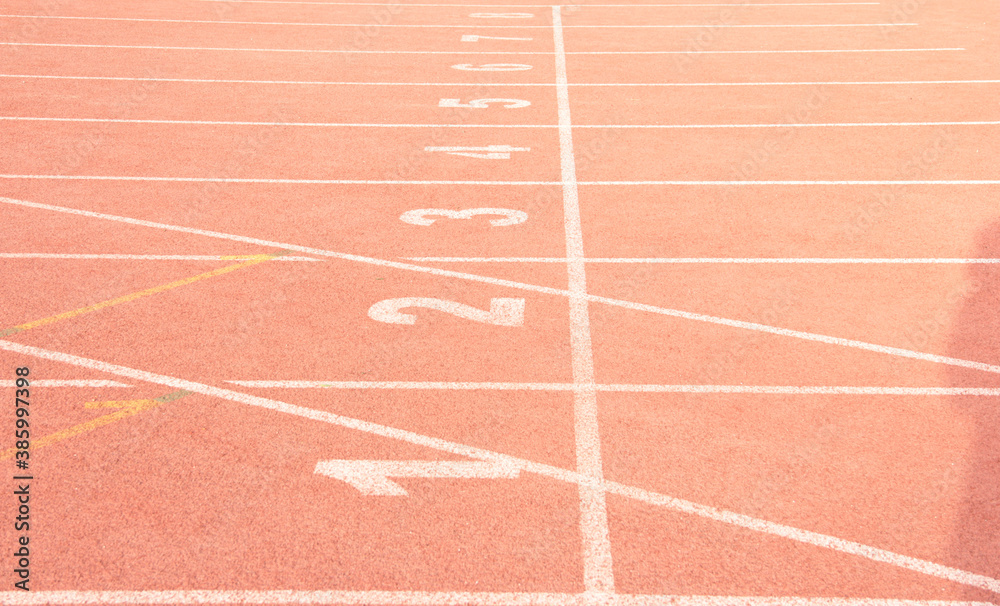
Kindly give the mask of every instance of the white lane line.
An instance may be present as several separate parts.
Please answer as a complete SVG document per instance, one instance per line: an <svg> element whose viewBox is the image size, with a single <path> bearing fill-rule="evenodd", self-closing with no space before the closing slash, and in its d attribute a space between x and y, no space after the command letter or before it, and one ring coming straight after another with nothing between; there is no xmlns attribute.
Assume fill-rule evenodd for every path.
<svg viewBox="0 0 1000 606"><path fill-rule="evenodd" d="M890 387L868 386L765 386L743 385L668 385L646 384L610 384L578 385L571 383L466 382L359 381L269 380L229 380L228 383L250 388L269 389L279 389L412 390L509 391L572 391L591 386L598 392L672 393L810 395L892 395L915 396L1000 396L1000 388L946 387Z"/></svg>
<svg viewBox="0 0 1000 606"><path fill-rule="evenodd" d="M954 84L993 84L1000 83L1000 79L970 79L968 80L912 80L890 81L821 81L753 82L676 82L618 83L574 83L569 86L614 87L716 87L739 86L797 86L872 85L931 85Z"/></svg>
<svg viewBox="0 0 1000 606"><path fill-rule="evenodd" d="M533 473L570 483L581 484L665 508L768 534L857 556L1000 594L1000 580L862 544L656 493L651 491L606 480L600 481L589 475L409 431L260 397L208 385L4 340L0 340L0 349L170 387L259 408L318 421L469 458L517 467L526 472ZM592 600L596 594L589 592L580 597Z"/></svg>
<svg viewBox="0 0 1000 606"><path fill-rule="evenodd" d="M47 259L70 260L82 259L95 260L170 260L193 261L227 261L249 259L254 255L162 255L148 254L144 255L128 254L78 254L56 253L0 253L0 259ZM284 256L273 259L275 261L320 262L324 260L310 257L292 256Z"/></svg>
<svg viewBox="0 0 1000 606"><path fill-rule="evenodd" d="M1 116L0 121L102 123L180 125L296 127L351 128L502 128L524 129L533 128L553 129L561 126L546 124L458 124L436 123L350 123L294 122L227 121L153 119L74 118L58 117ZM712 129L846 127L905 127L946 126L973 126L1000 125L1000 121L931 121L924 122L820 123L699 124L574 124L571 128L582 129Z"/></svg>
<svg viewBox="0 0 1000 606"><path fill-rule="evenodd" d="M800 186L824 186L889 185L991 185L1000 184L1000 180L994 179L966 179L964 180L776 180L714 181L710 180L698 181L665 180L661 181L580 181L580 185L608 186L623 185L637 186L652 185L709 186Z"/></svg>
<svg viewBox="0 0 1000 606"><path fill-rule="evenodd" d="M0 78L122 81L228 84L353 86L439 86L510 87L554 87L553 83L470 82L378 82L265 80L225 79L167 78L111 76L50 75L37 74L0 74ZM568 83L572 87L690 87L713 86L797 86L820 85L928 85L955 84L1000 84L999 80L927 80L897 81L825 81L761 82L689 82L635 83Z"/></svg>
<svg viewBox="0 0 1000 606"><path fill-rule="evenodd" d="M205 2L223 2L229 4L242 3L283 4L304 4L311 5L344 6L441 7L515 7L550 8L553 5L527 4L462 4L408 3L404 4L398 3L352 2L321 2L306 0L197 0ZM879 5L881 2L816 2L782 3L734 2L734 3L664 4L586 4L586 8L601 7L704 7L737 6L750 8L757 7L782 6L840 6L863 5Z"/></svg>
<svg viewBox="0 0 1000 606"><path fill-rule="evenodd" d="M421 54L434 55L438 54L509 55L550 55L554 53L547 51L468 51L464 50L446 51L384 50L324 49L249 48L223 47L160 46L156 45L109 45L87 44L50 43L14 42L0 42L0 46L62 47L73 48L167 50L194 51L247 52L304 53L333 54ZM930 50L960 50L958 49L926 49Z"/></svg>
<svg viewBox="0 0 1000 606"><path fill-rule="evenodd" d="M107 220L239 242L384 267L470 281L557 296L569 297L572 293L568 290L536 285L460 272L296 245L202 229L185 227L108 214L0 197L0 202L9 204ZM587 293L588 300L635 311L641 311L699 322L719 325L822 343L946 365L973 369L1000 375L1000 365L995 365L848 339L695 313L609 298Z"/></svg>
<svg viewBox="0 0 1000 606"><path fill-rule="evenodd" d="M498 25L476 24L472 25L440 24L348 23L285 22L198 20L112 17L82 16L33 15L0 14L0 18L46 19L130 22L144 22L229 25L303 26L324 27L375 28L454 28L525 29L548 28L548 25ZM918 23L863 23L847 24L839 23L821 24L714 24L712 28L789 28L858 27L885 27L916 26ZM605 25L571 25L566 28L589 28L616 29L651 28L664 29L687 28L705 28L705 24L675 24Z"/></svg>
<svg viewBox="0 0 1000 606"><path fill-rule="evenodd" d="M576 180L576 174L561 7L553 6L551 10L554 47L564 223L568 276L570 336L574 402L574 429L577 472L603 483L603 468L598 420L591 332L590 328L582 229ZM615 587L605 491L590 485L580 484L580 519L583 553L584 587L587 592L614 593Z"/></svg>
<svg viewBox="0 0 1000 606"><path fill-rule="evenodd" d="M464 50L442 51L400 50L312 49L252 48L170 46L140 45L111 45L23 42L0 42L0 46L18 46L117 49L243 52L313 53L328 54L407 54L430 55L553 55L553 51L472 51ZM930 52L965 51L965 48L955 47L943 48L899 48L877 49L832 49L746 50L660 51L569 51L566 55L662 55L683 54L688 55L711 54L798 54L821 53L867 53L890 52Z"/></svg>
<svg viewBox="0 0 1000 606"><path fill-rule="evenodd" d="M565 53L569 55L669 55L678 54L691 55L714 54L798 54L821 53L867 53L890 52L932 52L955 51L965 51L965 48L957 47L944 47L942 48L898 48L876 49L791 49L779 50L775 49L751 50L725 50L659 51L575 51Z"/></svg>
<svg viewBox="0 0 1000 606"><path fill-rule="evenodd" d="M352 606L367 605L431 606L452 605L493 606L583 606L593 604L594 596L588 594L512 592L508 593L473 592L301 590L113 590L109 591L62 591L0 592L0 605L27 606L47 604L319 604ZM863 598L829 598L730 596L634 595L617 594L603 597L601 604L615 606L993 606L987 602L928 600L906 600Z"/></svg>
<svg viewBox="0 0 1000 606"><path fill-rule="evenodd" d="M83 180L110 181L219 183L293 184L340 185L561 185L561 181L462 181L440 180L357 180L335 179L274 179L228 178L174 177L110 176L70 175L0 175L0 179Z"/></svg>
<svg viewBox="0 0 1000 606"><path fill-rule="evenodd" d="M121 176L74 175L0 174L0 179L124 181L155 182L226 183L328 185L474 185L529 186L563 185L561 181L462 181L440 180L377 180L246 178ZM989 180L854 180L832 181L823 180L749 181L577 181L577 185L590 186L798 186L941 185L1000 185L1000 180Z"/></svg>
<svg viewBox="0 0 1000 606"><path fill-rule="evenodd" d="M583 262L592 263L644 264L692 264L696 263L713 264L885 264L993 264L1000 263L1000 258L709 258L586 258ZM562 257L401 257L407 261L421 262L466 263L470 262L503 263L565 263L566 259Z"/></svg>
<svg viewBox="0 0 1000 606"><path fill-rule="evenodd" d="M111 380L64 380L42 379L30 380L30 387L34 388L39 387L133 387L130 385ZM0 388L11 388L16 387L16 380L0 380Z"/></svg>
<svg viewBox="0 0 1000 606"><path fill-rule="evenodd" d="M389 389L470 390L515 390L538 391L572 391L577 387L572 383L523 383L501 382L434 382L392 381L383 382L367 381L324 381L302 380L232 380L227 382L244 387L261 388L306 389Z"/></svg>
<svg viewBox="0 0 1000 606"><path fill-rule="evenodd" d="M306 81L225 79L170 78L103 76L77 76L26 74L0 74L0 78L78 80L113 81L165 82L186 83L281 85L312 85L335 86L463 86L486 87L554 87L552 83L531 83L521 84L508 82L504 83L475 83L447 82L425 83L391 82L357 82L335 81Z"/></svg>

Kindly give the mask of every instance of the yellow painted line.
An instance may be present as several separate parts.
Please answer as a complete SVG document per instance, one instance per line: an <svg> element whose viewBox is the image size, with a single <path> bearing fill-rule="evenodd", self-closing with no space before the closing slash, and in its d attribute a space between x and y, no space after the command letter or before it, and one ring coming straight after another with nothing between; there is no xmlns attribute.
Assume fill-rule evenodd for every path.
<svg viewBox="0 0 1000 606"><path fill-rule="evenodd" d="M95 311L155 294L244 268L259 264L290 253L292 251L281 251L273 254L264 254L245 257L246 261L151 288L85 307L46 318L26 323L0 331L0 337L6 337L20 332L47 325Z"/></svg>
<svg viewBox="0 0 1000 606"><path fill-rule="evenodd" d="M93 430L139 413L176 400L194 392L179 390L154 399L147 399L123 401L89 402L83 405L87 408L120 408L117 412L102 416L66 429L48 435L36 440L31 441L30 450L34 450ZM17 449L13 448L0 453L0 460L6 460L14 457Z"/></svg>

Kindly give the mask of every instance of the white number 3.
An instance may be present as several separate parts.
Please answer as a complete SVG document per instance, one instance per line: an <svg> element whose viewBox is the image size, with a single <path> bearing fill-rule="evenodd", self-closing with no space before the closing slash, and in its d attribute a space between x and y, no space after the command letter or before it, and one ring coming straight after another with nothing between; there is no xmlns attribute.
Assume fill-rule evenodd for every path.
<svg viewBox="0 0 1000 606"><path fill-rule="evenodd" d="M428 217L434 215L446 217L452 219L468 219L478 215L499 215L505 217L501 219L491 219L490 224L494 226L510 226L525 222L528 218L528 214L518 210L498 208L474 208L459 211L444 209L419 209L407 211L400 216L400 220L413 225L428 226L433 224L436 219Z"/></svg>

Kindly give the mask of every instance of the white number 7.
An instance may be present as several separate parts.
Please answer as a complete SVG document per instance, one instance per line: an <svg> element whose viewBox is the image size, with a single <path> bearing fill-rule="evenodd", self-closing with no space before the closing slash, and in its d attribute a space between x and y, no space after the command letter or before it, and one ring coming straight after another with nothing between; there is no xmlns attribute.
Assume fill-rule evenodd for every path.
<svg viewBox="0 0 1000 606"><path fill-rule="evenodd" d="M476 99L470 100L468 104L463 104L460 99L440 99L438 107L461 108L488 108L490 103L502 103L504 107L509 109L526 107L531 105L529 101L525 100L504 98L488 98L484 99Z"/></svg>

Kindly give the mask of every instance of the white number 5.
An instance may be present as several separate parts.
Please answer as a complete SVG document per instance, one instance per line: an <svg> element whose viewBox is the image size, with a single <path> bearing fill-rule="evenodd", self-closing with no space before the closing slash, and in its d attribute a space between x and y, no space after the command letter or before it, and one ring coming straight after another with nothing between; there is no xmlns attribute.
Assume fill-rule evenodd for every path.
<svg viewBox="0 0 1000 606"><path fill-rule="evenodd" d="M503 326L523 326L524 320L525 300L516 298L492 298L489 312L465 304L434 298L424 298L411 297L384 300L372 305L367 314L373 320L385 323L411 325L415 324L417 317L412 314L401 313L401 308L420 307L441 311L465 319L481 323Z"/></svg>

